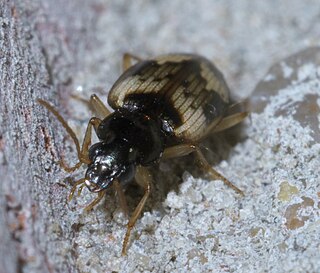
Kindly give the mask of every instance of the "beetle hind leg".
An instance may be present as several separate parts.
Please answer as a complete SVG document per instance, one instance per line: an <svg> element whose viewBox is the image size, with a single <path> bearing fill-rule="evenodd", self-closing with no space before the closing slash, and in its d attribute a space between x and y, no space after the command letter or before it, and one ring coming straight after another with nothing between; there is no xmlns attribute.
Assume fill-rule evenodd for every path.
<svg viewBox="0 0 320 273"><path fill-rule="evenodd" d="M163 158L165 159L179 157L187 155L191 153L195 153L199 161L202 168L205 172L209 173L212 178L216 180L217 179L222 180L224 184L225 184L236 192L242 195L244 195L243 191L238 188L222 175L212 168L213 167L209 164L200 150L201 149L197 146L192 144L178 144L180 145L173 146L166 149L165 150L163 154Z"/></svg>
<svg viewBox="0 0 320 273"><path fill-rule="evenodd" d="M238 112L240 113L233 114L225 117L215 126L211 132L212 133L214 133L222 131L232 127L238 124L244 120L248 115L248 112Z"/></svg>
<svg viewBox="0 0 320 273"><path fill-rule="evenodd" d="M197 147L195 151L196 154L201 166L202 167L204 171L208 172L213 179L217 179L220 180L226 185L232 189L239 194L243 196L244 196L244 194L242 190L241 190L232 183L226 178L214 169L207 161L202 153L198 147Z"/></svg>

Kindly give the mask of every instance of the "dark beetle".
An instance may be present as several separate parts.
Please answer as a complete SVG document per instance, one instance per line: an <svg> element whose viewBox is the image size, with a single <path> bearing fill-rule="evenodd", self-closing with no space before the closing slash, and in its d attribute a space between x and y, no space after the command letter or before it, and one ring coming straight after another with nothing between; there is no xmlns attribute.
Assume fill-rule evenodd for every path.
<svg viewBox="0 0 320 273"><path fill-rule="evenodd" d="M128 54L124 54L124 67L125 71L115 83L109 93L108 102L115 112L110 112L96 95L91 96L90 105L95 110L97 117L93 117L89 122L81 150L77 137L72 130L56 110L44 100L38 100L43 105L57 117L73 139L77 148L79 162L72 168L67 167L62 160L61 165L66 171L71 172L80 167L83 162L88 165L85 177L76 182L70 194L70 200L79 184L81 192L84 185L92 192L98 193L97 198L85 208L89 210L100 201L109 187L114 185L119 197L121 205L126 211L126 203L122 189L123 185L135 178L138 184L144 188L145 194L134 211L129 221L123 244L122 254L126 254L127 246L131 230L142 211L150 192L151 177L146 167L156 162L161 158L170 158L182 156L194 152L204 168L214 179L219 179L242 195L242 191L210 167L198 147L198 143L211 133L220 131L230 127L242 121L246 116L247 112L240 112L230 115L229 89L220 71L206 59L197 55L187 54L175 54L162 56L147 60L143 60ZM92 126L100 141L90 147ZM131 65L132 59L138 60L136 64Z"/></svg>

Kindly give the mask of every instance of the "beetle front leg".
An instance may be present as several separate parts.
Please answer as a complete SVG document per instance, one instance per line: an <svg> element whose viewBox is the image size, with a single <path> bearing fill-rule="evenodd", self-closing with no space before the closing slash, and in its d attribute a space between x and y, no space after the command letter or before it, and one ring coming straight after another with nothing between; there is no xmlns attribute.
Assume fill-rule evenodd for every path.
<svg viewBox="0 0 320 273"><path fill-rule="evenodd" d="M77 163L72 167L68 167L63 160L59 161L60 166L67 172L72 172L80 167L82 163L89 164L90 162L88 155L88 148L91 142L92 126L94 126L95 130L96 130L99 125L101 121L99 118L94 118L96 117L91 118L88 124L85 135L82 147L80 150L80 147L79 140L74 132L68 124L55 108L47 102L41 99L38 99L38 102L48 110L59 120L62 125L66 130L72 139L76 147L79 162Z"/></svg>
<svg viewBox="0 0 320 273"><path fill-rule="evenodd" d="M69 127L67 123L65 123L64 127L67 126L71 130L75 137L76 141L74 141L77 147L77 150L79 162L77 163L72 167L68 167L62 159L59 162L60 166L67 172L72 172L80 167L83 163L88 164L92 163L91 162L89 158L89 154L88 152L90 143L91 145L92 130L92 126L94 127L95 131L96 131L101 121L99 118L93 117L93 119L92 117L88 123L88 124L83 142L81 150L80 149L79 142L71 128Z"/></svg>

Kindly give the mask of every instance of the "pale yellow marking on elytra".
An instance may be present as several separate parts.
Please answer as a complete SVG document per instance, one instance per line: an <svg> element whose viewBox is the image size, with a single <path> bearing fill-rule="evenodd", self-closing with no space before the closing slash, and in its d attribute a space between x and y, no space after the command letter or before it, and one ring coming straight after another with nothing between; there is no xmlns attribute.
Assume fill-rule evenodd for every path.
<svg viewBox="0 0 320 273"><path fill-rule="evenodd" d="M189 118L190 119L185 122L185 123L178 127L174 130L176 135L180 135L183 131L185 131L190 128L199 117L200 116L202 115L202 111L200 110L198 111L197 111Z"/></svg>
<svg viewBox="0 0 320 273"><path fill-rule="evenodd" d="M206 63L202 62L200 64L201 72L200 70L201 75L207 82L206 86L204 87L208 90L216 91L225 102L229 102L229 93L228 95L229 90L222 85L221 84L223 79L219 79L217 76L210 68Z"/></svg>
<svg viewBox="0 0 320 273"><path fill-rule="evenodd" d="M160 65L161 65L168 62L172 62L177 63L188 60L192 59L193 57L188 55L180 54L174 55L176 54L171 54L173 55L166 55L160 56L156 58L156 62Z"/></svg>

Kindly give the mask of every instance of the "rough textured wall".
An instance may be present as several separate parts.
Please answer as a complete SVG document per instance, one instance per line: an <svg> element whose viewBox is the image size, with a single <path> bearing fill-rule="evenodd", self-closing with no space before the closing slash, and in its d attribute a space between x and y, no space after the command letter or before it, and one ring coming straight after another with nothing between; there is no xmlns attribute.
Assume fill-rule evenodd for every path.
<svg viewBox="0 0 320 273"><path fill-rule="evenodd" d="M55 104L81 137L90 114L82 104L70 99L71 94L89 97L94 87L99 95L104 96L120 72L121 55L128 51L144 57L169 52L196 52L213 60L224 73L235 95L242 98L248 96L271 65L285 57L307 47L319 45L320 29L318 1L311 1L306 5L300 1L236 1L200 1L196 3L183 1L102 1L2 0L0 5L0 260L0 272L59 272L162 271L196 270L233 271L264 270L270 272L281 268L290 273L294 269L298 272L319 270L316 239L317 223L316 201L317 173L299 173L305 168L309 172L317 161L311 155L318 150L305 139L307 155L291 153L292 145L277 143L273 129L268 131L268 119L272 126L286 126L272 119L271 109L282 109L274 98L270 107L262 116L253 116L253 125L247 124L247 140L233 148L228 146L229 155L219 154L224 161L215 160L220 170L246 192L246 199L240 199L222 185L214 187L207 180L196 180L185 173L182 183L179 178L185 167L179 163L160 166L160 170L154 172L156 180L164 183L155 183L152 199L148 202L145 215L138 222L133 238L129 251L128 257L119 257L126 222L119 210L112 192L93 213L87 214L81 211L93 196L84 191L83 197L67 203L70 175L62 172L56 162L64 155L70 163L75 161L75 149L60 124L35 102L38 97L43 98ZM301 69L300 74L311 75L301 81L317 76L316 69ZM128 202L133 206L138 200L134 189L130 189ZM305 95L314 103L317 93L309 93L305 85ZM279 93L284 101L288 96L289 90ZM70 177L75 178L83 176L83 169ZM212 147L220 151L227 146L218 141L220 148ZM298 174L291 176L290 169L295 169ZM280 65L284 74L291 71ZM264 87L267 78L257 86ZM311 234L308 238L302 237L302 233ZM312 108L317 115L317 104ZM261 150L267 152L263 158ZM287 163L277 165L275 161ZM306 176L309 180L303 184Z"/></svg>

